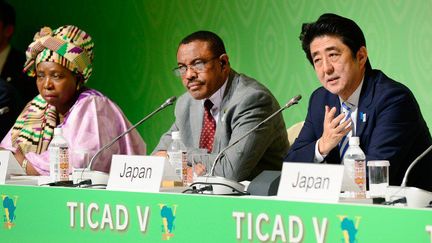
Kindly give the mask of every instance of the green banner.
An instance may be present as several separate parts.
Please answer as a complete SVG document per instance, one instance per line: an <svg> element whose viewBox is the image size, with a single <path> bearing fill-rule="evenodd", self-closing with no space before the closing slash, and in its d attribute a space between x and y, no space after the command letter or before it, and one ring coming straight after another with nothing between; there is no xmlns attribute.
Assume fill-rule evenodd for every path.
<svg viewBox="0 0 432 243"><path fill-rule="evenodd" d="M432 209L414 209L367 205L337 204L327 204L283 201L266 198L231 197L164 193L146 193L124 192L90 189L38 187L22 186L10 186L2 185L0 189L2 203L1 212L4 226L0 228L0 242L7 242L224 242L257 242L261 241L274 242L432 242Z"/></svg>
<svg viewBox="0 0 432 243"><path fill-rule="evenodd" d="M280 104L284 104L293 96L300 94L304 97L296 106L283 114L287 127L305 119L310 96L315 89L321 86L311 65L306 58L301 46L299 35L303 23L314 21L323 13L334 13L353 19L362 29L366 38L369 59L373 68L380 69L388 76L406 85L415 96L430 129L432 125L432 100L429 93L432 80L432 59L429 55L432 51L432 30L431 26L432 0L364 0L360 1L350 0L216 0L139 0L117 1L95 0L74 0L73 3L56 0L5 0L15 7L17 15L16 26L13 41L16 47L24 51L31 42L36 31L45 26L56 28L65 24L73 24L83 29L93 37L95 44L94 50L95 54L93 74L86 85L101 91L118 104L133 124L156 108L169 97L186 92L180 79L173 74L172 69L177 66L176 56L178 44L185 36L199 30L209 30L218 34L224 41L231 66L236 70L258 80L269 88ZM147 144L148 154L154 149L163 133L167 131L175 120L172 106L137 128Z"/></svg>

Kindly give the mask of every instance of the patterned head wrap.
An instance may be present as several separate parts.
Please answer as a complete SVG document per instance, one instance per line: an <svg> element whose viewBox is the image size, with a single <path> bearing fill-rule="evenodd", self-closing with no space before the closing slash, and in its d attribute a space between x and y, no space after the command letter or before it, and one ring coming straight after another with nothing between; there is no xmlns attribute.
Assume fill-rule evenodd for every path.
<svg viewBox="0 0 432 243"><path fill-rule="evenodd" d="M34 40L29 46L26 52L27 59L25 65L24 70L30 76L35 76L35 68L38 63L46 61L58 63L79 76L80 81L86 83L92 72L93 50L94 43L88 34L74 26L63 26L53 31L47 27L42 28L40 32L36 33ZM52 139L54 129L58 124L58 114L54 106L50 105L43 99L40 94L27 104L27 105L17 119L13 127L11 136L13 146L21 150L25 154L32 152L39 154L47 150L48 146Z"/></svg>
<svg viewBox="0 0 432 243"><path fill-rule="evenodd" d="M27 60L24 66L24 71L30 76L35 77L35 68L38 63L47 61L58 63L74 73L82 77L82 81L86 83L92 73L93 49L94 43L90 35L75 26L69 25L60 27L52 31L49 27L45 27L35 34L33 41L28 47L26 53Z"/></svg>

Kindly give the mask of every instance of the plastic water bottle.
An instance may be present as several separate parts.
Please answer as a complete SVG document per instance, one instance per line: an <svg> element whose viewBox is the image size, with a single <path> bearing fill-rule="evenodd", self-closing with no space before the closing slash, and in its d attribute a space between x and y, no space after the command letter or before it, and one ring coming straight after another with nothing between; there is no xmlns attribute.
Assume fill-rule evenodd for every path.
<svg viewBox="0 0 432 243"><path fill-rule="evenodd" d="M50 168L50 179L52 182L61 181L69 181L69 169L70 165L69 162L69 147L68 143L65 139L62 134L62 128L54 128L54 136L48 147L49 154Z"/></svg>
<svg viewBox="0 0 432 243"><path fill-rule="evenodd" d="M180 133L179 131L176 131L172 132L172 142L169 147L167 152L168 154L170 164L175 168L175 173L183 185L183 186L187 185L187 152L186 147L182 142L180 137Z"/></svg>
<svg viewBox="0 0 432 243"><path fill-rule="evenodd" d="M355 198L360 199L366 198L366 158L364 153L360 147L359 137L349 137L349 146L344 156L343 161L345 168L346 172L354 182L354 184L358 186L359 191L352 192Z"/></svg>

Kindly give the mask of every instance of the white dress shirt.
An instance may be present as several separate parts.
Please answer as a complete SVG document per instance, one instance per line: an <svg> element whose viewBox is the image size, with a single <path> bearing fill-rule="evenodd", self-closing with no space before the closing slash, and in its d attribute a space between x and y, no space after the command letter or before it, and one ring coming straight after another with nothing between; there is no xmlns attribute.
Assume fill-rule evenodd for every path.
<svg viewBox="0 0 432 243"><path fill-rule="evenodd" d="M209 99L213 104L213 106L210 111L210 112L215 120L216 122L216 127L217 125L220 112L220 108L224 93L226 88L228 78L221 87L221 88L214 93ZM204 101L207 99L203 99L202 102L203 108L204 106Z"/></svg>

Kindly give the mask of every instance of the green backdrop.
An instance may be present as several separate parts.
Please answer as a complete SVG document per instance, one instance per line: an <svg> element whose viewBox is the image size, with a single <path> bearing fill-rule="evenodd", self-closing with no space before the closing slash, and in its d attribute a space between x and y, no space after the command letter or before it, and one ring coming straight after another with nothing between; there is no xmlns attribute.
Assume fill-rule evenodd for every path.
<svg viewBox="0 0 432 243"><path fill-rule="evenodd" d="M298 37L302 23L313 21L324 12L333 12L354 19L363 30L366 37L370 60L373 67L383 70L386 74L408 86L417 98L427 123L432 122L431 103L429 96L432 72L432 51L430 19L432 0L371 0L367 1L335 0L267 0L147 0L125 0L121 1L93 0L64 1L60 0L8 0L17 9L17 27L13 42L19 48L24 50L41 26L56 28L65 24L74 24L87 31L95 39L95 72L87 85L103 92L118 104L133 124L158 106L168 97L182 94L184 90L179 79L170 72L176 65L176 51L178 42L185 36L197 30L206 29L218 33L224 40L232 67L239 72L244 73L261 81L272 91L282 105L296 94L302 94L304 98L299 105L283 112L287 127L305 118L309 95L319 85L311 65L307 61L301 48ZM161 134L166 131L174 120L172 106L138 128L148 146L149 153L155 147Z"/></svg>

